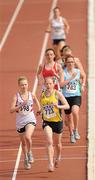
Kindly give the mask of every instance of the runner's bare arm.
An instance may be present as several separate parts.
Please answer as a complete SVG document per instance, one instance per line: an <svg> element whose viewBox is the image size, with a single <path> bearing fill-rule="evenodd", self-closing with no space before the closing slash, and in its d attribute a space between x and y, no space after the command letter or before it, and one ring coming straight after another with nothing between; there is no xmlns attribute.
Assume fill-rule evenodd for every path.
<svg viewBox="0 0 95 180"><path fill-rule="evenodd" d="M64 83L64 73L62 67L59 63L57 63L57 67L59 78L59 84L62 85L60 84Z"/></svg>
<svg viewBox="0 0 95 180"><path fill-rule="evenodd" d="M56 92L56 93L58 97L59 100L61 101L62 105L55 104L57 105L54 105L58 107L56 108L63 109L69 109L70 108L68 102L67 101L61 92L57 91Z"/></svg>
<svg viewBox="0 0 95 180"><path fill-rule="evenodd" d="M33 94L32 97L33 95L33 99L36 104L38 108L38 111L41 111L41 107L38 99L36 96L36 95Z"/></svg>
<svg viewBox="0 0 95 180"><path fill-rule="evenodd" d="M64 21L65 31L67 35L69 32L70 27L68 22L66 18L64 18Z"/></svg>
<svg viewBox="0 0 95 180"><path fill-rule="evenodd" d="M17 97L18 96L14 95L11 106L10 110L10 114L11 113L18 111L19 109L22 105L20 105L16 106L17 98Z"/></svg>
<svg viewBox="0 0 95 180"><path fill-rule="evenodd" d="M41 63L38 68L37 73L38 84L40 84L40 80L42 69L43 67Z"/></svg>

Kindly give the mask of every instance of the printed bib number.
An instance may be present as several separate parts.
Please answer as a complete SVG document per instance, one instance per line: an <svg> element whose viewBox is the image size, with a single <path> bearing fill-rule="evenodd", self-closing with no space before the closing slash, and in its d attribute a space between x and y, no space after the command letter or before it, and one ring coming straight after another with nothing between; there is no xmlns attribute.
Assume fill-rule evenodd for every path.
<svg viewBox="0 0 95 180"><path fill-rule="evenodd" d="M54 111L54 106L52 105L46 105L48 106L44 106L43 113L46 118L52 118L56 116L55 112Z"/></svg>
<svg viewBox="0 0 95 180"><path fill-rule="evenodd" d="M22 115L27 115L31 110L32 109L31 106L30 106L27 104L20 107L22 108L19 109L19 113L24 114Z"/></svg>
<svg viewBox="0 0 95 180"><path fill-rule="evenodd" d="M59 26L58 25L55 29L55 32L60 32L61 31L61 27Z"/></svg>
<svg viewBox="0 0 95 180"><path fill-rule="evenodd" d="M68 83L66 86L66 92L69 93L75 93L77 90L77 84L75 83Z"/></svg>

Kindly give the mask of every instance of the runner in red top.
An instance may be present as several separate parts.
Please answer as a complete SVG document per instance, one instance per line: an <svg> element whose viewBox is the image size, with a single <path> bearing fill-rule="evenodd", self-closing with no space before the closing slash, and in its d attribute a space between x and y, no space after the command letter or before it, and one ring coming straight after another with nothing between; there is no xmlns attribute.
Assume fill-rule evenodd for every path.
<svg viewBox="0 0 95 180"><path fill-rule="evenodd" d="M40 65L38 69L37 75L38 79L38 83L40 82L41 78L40 74L41 75L42 73L43 78L49 77L53 77L54 78L55 88L55 89L59 90L57 89L60 89L60 82L63 82L64 80L64 76L61 65L58 63L57 63L54 61L55 57L55 53L53 49L51 48L47 49L46 48L45 57L46 55L46 60L44 66Z"/></svg>

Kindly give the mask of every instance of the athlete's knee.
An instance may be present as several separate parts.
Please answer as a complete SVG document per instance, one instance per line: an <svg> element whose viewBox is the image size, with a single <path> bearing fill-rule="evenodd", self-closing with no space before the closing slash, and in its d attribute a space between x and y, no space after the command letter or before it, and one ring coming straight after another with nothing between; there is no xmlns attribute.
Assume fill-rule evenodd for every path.
<svg viewBox="0 0 95 180"><path fill-rule="evenodd" d="M72 114L73 112L73 116L78 116L79 115L79 111L77 110L73 110Z"/></svg>
<svg viewBox="0 0 95 180"><path fill-rule="evenodd" d="M53 146L53 141L51 140L50 139L47 143L48 148L49 146Z"/></svg>
<svg viewBox="0 0 95 180"><path fill-rule="evenodd" d="M32 139L31 141L31 136L27 135L25 136L26 140L27 141L31 143Z"/></svg>
<svg viewBox="0 0 95 180"><path fill-rule="evenodd" d="M25 140L21 141L23 147L27 146L26 145Z"/></svg>
<svg viewBox="0 0 95 180"><path fill-rule="evenodd" d="M62 148L62 143L61 142L56 144L55 143L56 149L57 149L61 150Z"/></svg>

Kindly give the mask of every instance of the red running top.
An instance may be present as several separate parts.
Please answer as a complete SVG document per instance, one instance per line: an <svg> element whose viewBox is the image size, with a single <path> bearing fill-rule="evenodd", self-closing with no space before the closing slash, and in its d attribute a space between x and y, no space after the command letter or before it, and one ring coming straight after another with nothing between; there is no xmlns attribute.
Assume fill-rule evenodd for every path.
<svg viewBox="0 0 95 180"><path fill-rule="evenodd" d="M42 73L43 77L45 78L51 76L49 77L56 76L55 74L58 74L58 72L56 68L56 63L54 63L54 65L52 69L46 69L45 65L44 65Z"/></svg>

